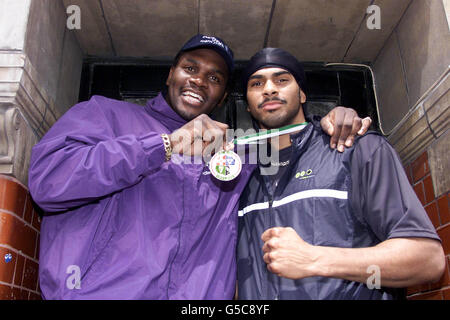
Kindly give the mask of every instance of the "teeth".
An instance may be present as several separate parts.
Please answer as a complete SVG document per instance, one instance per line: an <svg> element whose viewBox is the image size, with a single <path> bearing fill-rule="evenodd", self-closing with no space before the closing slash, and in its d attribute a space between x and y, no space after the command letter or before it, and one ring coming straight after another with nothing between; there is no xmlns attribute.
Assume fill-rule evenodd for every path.
<svg viewBox="0 0 450 320"><path fill-rule="evenodd" d="M195 93L188 91L186 91L181 94L184 96L189 96L194 98L200 101L201 102L203 102L204 101L202 97L199 95Z"/></svg>

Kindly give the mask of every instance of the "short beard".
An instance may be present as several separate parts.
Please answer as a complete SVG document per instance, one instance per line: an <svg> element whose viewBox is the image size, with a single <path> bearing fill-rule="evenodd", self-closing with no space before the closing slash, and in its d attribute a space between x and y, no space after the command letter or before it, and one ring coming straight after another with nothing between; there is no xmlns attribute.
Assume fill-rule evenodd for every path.
<svg viewBox="0 0 450 320"><path fill-rule="evenodd" d="M287 114L283 114L277 117L265 119L258 120L261 126L262 126L267 129L274 129L279 128L292 124L291 122L296 116L302 107L302 106L303 105L299 104L298 108L290 110Z"/></svg>
<svg viewBox="0 0 450 320"><path fill-rule="evenodd" d="M273 129L280 128L284 126L290 125L300 111L301 108L303 108L301 101L301 94L299 89L298 100L298 107L294 109L288 111L288 113L283 115L283 114L277 117L259 121L260 125L262 124L265 128L269 129Z"/></svg>

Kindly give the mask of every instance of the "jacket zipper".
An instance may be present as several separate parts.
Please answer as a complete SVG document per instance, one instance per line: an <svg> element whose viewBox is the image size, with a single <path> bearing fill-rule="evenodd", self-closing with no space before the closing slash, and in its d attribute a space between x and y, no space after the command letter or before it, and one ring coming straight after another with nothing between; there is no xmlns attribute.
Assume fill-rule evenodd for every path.
<svg viewBox="0 0 450 320"><path fill-rule="evenodd" d="M166 294L167 296L167 300L171 300L171 295L169 292L171 288L172 280L172 270L174 267L175 261L178 256L181 244L181 238L182 228L185 216L185 201L184 203L185 195L185 180L183 176L182 186L183 186L182 208L183 208L182 212L182 216L180 221L180 225L178 229L177 241L177 245L175 253L173 258L169 266L169 272L168 277ZM175 294L176 292L176 285L174 282L173 286L175 287Z"/></svg>
<svg viewBox="0 0 450 320"><path fill-rule="evenodd" d="M270 228L274 227L273 207L273 194L269 192L269 204L268 227ZM268 299L272 299L271 295L270 294L270 290L271 286L269 285L268 285L266 289L266 296ZM273 282L275 293L275 300L277 300L278 294L278 289L275 282L274 284ZM270 279L271 274L267 269L268 284L271 284L270 283L269 279Z"/></svg>

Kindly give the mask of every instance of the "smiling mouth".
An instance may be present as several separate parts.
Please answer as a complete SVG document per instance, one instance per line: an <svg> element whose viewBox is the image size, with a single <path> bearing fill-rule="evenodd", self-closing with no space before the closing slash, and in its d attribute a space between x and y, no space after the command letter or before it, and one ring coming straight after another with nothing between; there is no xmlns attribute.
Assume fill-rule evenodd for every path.
<svg viewBox="0 0 450 320"><path fill-rule="evenodd" d="M181 94L184 100L191 104L201 104L205 102L205 99L200 95L191 91L183 91Z"/></svg>

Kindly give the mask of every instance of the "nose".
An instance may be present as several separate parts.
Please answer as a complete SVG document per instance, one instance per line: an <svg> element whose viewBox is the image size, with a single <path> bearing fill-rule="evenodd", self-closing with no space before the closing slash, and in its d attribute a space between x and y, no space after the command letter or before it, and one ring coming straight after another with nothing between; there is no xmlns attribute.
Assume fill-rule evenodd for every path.
<svg viewBox="0 0 450 320"><path fill-rule="evenodd" d="M200 74L195 74L190 78L190 82L194 84L195 86L200 87L207 87L207 82L205 76L206 75Z"/></svg>
<svg viewBox="0 0 450 320"><path fill-rule="evenodd" d="M263 95L267 97L270 97L277 94L278 92L278 90L275 84L270 80L269 80L267 81L266 81L264 86Z"/></svg>

